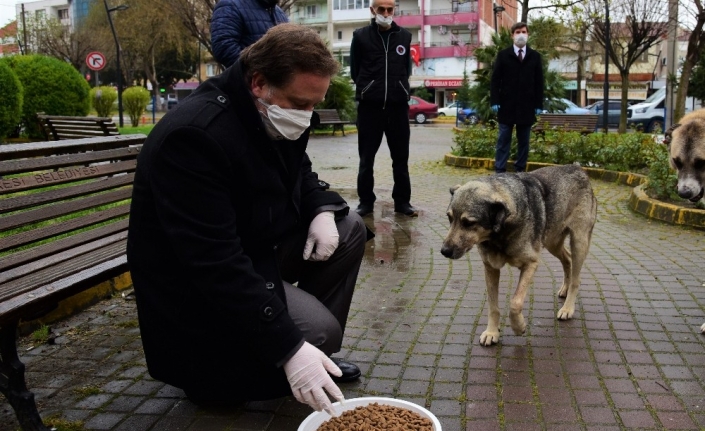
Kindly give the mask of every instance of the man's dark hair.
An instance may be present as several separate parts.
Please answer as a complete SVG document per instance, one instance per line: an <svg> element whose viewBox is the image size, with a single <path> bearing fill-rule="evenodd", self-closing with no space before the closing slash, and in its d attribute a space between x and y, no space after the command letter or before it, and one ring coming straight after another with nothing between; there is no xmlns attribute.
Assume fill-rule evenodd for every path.
<svg viewBox="0 0 705 431"><path fill-rule="evenodd" d="M334 58L325 43L315 31L307 27L289 23L284 23L273 27L259 40L242 51L240 58L244 68L246 79L250 80L255 72L261 73L272 86L279 88L286 86L294 77L298 73L310 73L322 76L332 77L339 71L339 64Z"/></svg>
<svg viewBox="0 0 705 431"><path fill-rule="evenodd" d="M528 32L528 27L526 23L522 22L517 22L511 26L511 34L515 34L514 33L517 29L526 28Z"/></svg>

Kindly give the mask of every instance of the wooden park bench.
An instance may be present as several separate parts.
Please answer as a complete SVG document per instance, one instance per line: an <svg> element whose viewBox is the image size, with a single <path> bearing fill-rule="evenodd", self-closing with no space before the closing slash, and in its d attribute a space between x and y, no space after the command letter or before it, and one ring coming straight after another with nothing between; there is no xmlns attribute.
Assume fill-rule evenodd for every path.
<svg viewBox="0 0 705 431"><path fill-rule="evenodd" d="M44 132L48 140L60 140L119 135L118 128L111 118L90 116L85 117L71 116L62 116L46 115L38 112L37 117Z"/></svg>
<svg viewBox="0 0 705 431"><path fill-rule="evenodd" d="M583 134L588 134L596 131L597 123L599 118L597 114L541 114L537 122L532 129L535 133L542 134L547 130L577 131Z"/></svg>
<svg viewBox="0 0 705 431"><path fill-rule="evenodd" d="M140 134L70 140L0 145L0 389L14 410L23 431L48 430L42 423L32 393L26 388L24 367L17 354L16 338L20 321L29 321L43 317L57 306L58 302L127 272L126 243L130 202L138 154L146 137Z"/></svg>
<svg viewBox="0 0 705 431"><path fill-rule="evenodd" d="M320 120L319 123L321 125L333 125L333 136L338 127L342 132L343 136L345 136L344 125L352 123L350 121L341 119L339 114L336 109L320 109L315 111L318 115Z"/></svg>

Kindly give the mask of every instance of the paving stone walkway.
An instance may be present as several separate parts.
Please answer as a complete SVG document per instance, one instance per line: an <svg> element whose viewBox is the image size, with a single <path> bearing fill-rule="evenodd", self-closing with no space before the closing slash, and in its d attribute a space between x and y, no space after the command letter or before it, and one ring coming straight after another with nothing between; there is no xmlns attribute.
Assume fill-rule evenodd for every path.
<svg viewBox="0 0 705 431"><path fill-rule="evenodd" d="M340 386L348 398L369 395L398 397L426 406L439 417L444 431L477 430L705 430L705 338L698 331L705 318L705 232L653 222L628 211L629 187L593 181L599 205L591 250L585 265L575 318L563 323L554 319L561 302L555 297L563 275L558 261L545 251L524 308L528 324L526 336L514 336L507 322L508 301L518 277L518 270L503 270L500 293L503 329L500 344L484 348L477 343L486 321L483 266L475 249L456 262L443 257L439 250L447 229L446 210L451 186L487 172L445 166L441 160L452 144L452 132L448 127L413 126L411 150L412 203L422 211L416 220L393 214L391 163L384 143L377 158L376 175L378 202L373 215L365 219L378 236L368 243L341 355L361 366L364 376L359 382ZM249 404L231 409L203 410L190 403L179 390L153 380L147 374L139 336L134 301L120 295L53 326L56 344L33 346L30 339L21 339L21 358L28 366L28 385L35 391L42 416L82 422L86 430L190 430L295 431L310 409L289 398ZM354 208L357 158L357 134L312 138L309 153L320 176L344 194ZM15 431L19 428L6 401L0 396L0 431Z"/></svg>

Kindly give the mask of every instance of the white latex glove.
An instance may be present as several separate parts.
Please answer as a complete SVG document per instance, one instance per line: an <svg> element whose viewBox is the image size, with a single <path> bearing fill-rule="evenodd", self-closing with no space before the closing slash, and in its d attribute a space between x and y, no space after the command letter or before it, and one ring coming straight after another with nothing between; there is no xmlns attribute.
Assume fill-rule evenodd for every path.
<svg viewBox="0 0 705 431"><path fill-rule="evenodd" d="M308 405L317 411L324 410L333 417L337 415L326 392L338 401L344 402L344 395L330 377L329 373L341 377L342 372L337 365L321 351L306 341L301 348L285 363L283 367L295 398L300 402Z"/></svg>
<svg viewBox="0 0 705 431"><path fill-rule="evenodd" d="M334 213L331 211L324 211L316 216L312 221L309 227L308 236L304 249L303 256L303 260L318 261L327 261L335 251L339 242L339 234L335 222Z"/></svg>

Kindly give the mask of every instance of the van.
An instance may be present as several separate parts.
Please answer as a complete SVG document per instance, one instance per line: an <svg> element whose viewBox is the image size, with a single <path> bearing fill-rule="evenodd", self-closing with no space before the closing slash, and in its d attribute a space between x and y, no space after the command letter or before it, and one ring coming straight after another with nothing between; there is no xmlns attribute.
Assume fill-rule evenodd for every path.
<svg viewBox="0 0 705 431"><path fill-rule="evenodd" d="M631 106L627 110L627 126L642 129L647 132L651 133L656 132L662 133L664 128L665 110L666 87L662 87L642 102Z"/></svg>

